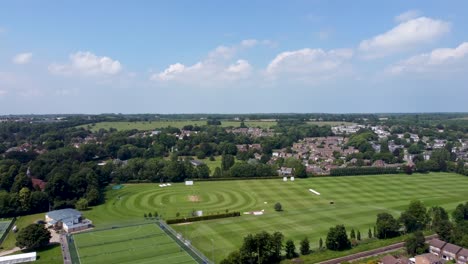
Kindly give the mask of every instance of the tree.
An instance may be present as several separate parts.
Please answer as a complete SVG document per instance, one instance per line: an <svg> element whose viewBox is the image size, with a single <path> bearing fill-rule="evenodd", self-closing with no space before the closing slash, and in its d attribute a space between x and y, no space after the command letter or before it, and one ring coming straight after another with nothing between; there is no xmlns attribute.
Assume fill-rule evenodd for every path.
<svg viewBox="0 0 468 264"><path fill-rule="evenodd" d="M200 164L202 165L197 166L196 171L197 177L200 178L209 178L210 172L210 171L209 167L205 164Z"/></svg>
<svg viewBox="0 0 468 264"><path fill-rule="evenodd" d="M368 233L368 238L371 239L372 237L372 233L371 228L369 228Z"/></svg>
<svg viewBox="0 0 468 264"><path fill-rule="evenodd" d="M26 227L20 230L16 238L16 246L21 248L34 249L50 244L49 243L51 236L50 232L42 225L38 224L31 224Z"/></svg>
<svg viewBox="0 0 468 264"><path fill-rule="evenodd" d="M453 211L452 216L455 222L457 223L461 223L467 220L468 220L468 202L464 203L466 204L461 204L457 205L456 209Z"/></svg>
<svg viewBox="0 0 468 264"><path fill-rule="evenodd" d="M323 247L323 241L321 237L319 240L319 249L322 249Z"/></svg>
<svg viewBox="0 0 468 264"><path fill-rule="evenodd" d="M84 198L80 198L76 203L75 205L76 209L80 210L84 210L88 209L88 200Z"/></svg>
<svg viewBox="0 0 468 264"><path fill-rule="evenodd" d="M428 247L425 243L425 239L423 234L421 231L417 231L414 233L409 237L405 240L405 246L408 254L414 256L412 255L417 255L422 254L427 251Z"/></svg>
<svg viewBox="0 0 468 264"><path fill-rule="evenodd" d="M221 168L223 171L227 171L234 165L235 161L234 156L232 155L227 154L223 154L222 157L221 164Z"/></svg>
<svg viewBox="0 0 468 264"><path fill-rule="evenodd" d="M410 233L416 231L423 230L429 222L430 220L429 216L425 207L421 201L415 200L416 201L411 201L409 206L407 210L402 213L399 220L406 228L406 232Z"/></svg>
<svg viewBox="0 0 468 264"><path fill-rule="evenodd" d="M352 239L356 239L356 235L354 229L352 229L350 233L350 238Z"/></svg>
<svg viewBox="0 0 468 264"><path fill-rule="evenodd" d="M274 206L275 211L282 211L282 207L281 203L277 202Z"/></svg>
<svg viewBox="0 0 468 264"><path fill-rule="evenodd" d="M31 194L30 190L26 187L22 187L19 193L19 201L21 206L21 210L24 212L28 212L30 211L31 199Z"/></svg>
<svg viewBox="0 0 468 264"><path fill-rule="evenodd" d="M390 238L395 237L399 235L399 224L398 222L391 214L387 213L379 213L377 216L376 224L377 232L377 238L382 239Z"/></svg>
<svg viewBox="0 0 468 264"><path fill-rule="evenodd" d="M294 168L294 175L299 178L307 178L307 176L306 167L302 164L300 164Z"/></svg>
<svg viewBox="0 0 468 264"><path fill-rule="evenodd" d="M218 167L216 167L214 171L213 177L219 178L217 177L222 177L222 172L220 168Z"/></svg>
<svg viewBox="0 0 468 264"><path fill-rule="evenodd" d="M295 251L296 248L294 242L292 240L288 240L286 241L285 250L286 254L286 258L289 259L293 258L297 256L297 253Z"/></svg>
<svg viewBox="0 0 468 264"><path fill-rule="evenodd" d="M344 226L345 225L336 225L336 226L329 229L326 240L326 245L327 249L338 251L343 250L345 250L351 248L351 243L347 236L346 230Z"/></svg>
<svg viewBox="0 0 468 264"><path fill-rule="evenodd" d="M357 232L357 240L360 241L361 239L361 234L359 230Z"/></svg>
<svg viewBox="0 0 468 264"><path fill-rule="evenodd" d="M306 255L310 253L310 243L307 237L305 237L300 243L300 252L302 255Z"/></svg>

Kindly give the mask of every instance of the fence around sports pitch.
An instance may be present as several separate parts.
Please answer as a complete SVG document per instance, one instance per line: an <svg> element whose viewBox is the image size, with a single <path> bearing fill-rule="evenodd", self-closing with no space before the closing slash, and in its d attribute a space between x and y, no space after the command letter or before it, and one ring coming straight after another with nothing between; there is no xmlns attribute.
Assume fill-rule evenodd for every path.
<svg viewBox="0 0 468 264"><path fill-rule="evenodd" d="M158 224L161 229L169 236L182 248L199 263L202 264L215 264L210 260L202 253L199 250L192 246L190 242L186 240L178 233L163 221L161 219Z"/></svg>

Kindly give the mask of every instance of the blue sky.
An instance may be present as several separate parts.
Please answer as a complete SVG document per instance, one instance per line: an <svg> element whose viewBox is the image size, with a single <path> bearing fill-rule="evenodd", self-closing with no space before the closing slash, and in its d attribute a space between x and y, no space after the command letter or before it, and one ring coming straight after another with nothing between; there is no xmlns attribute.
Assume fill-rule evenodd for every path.
<svg viewBox="0 0 468 264"><path fill-rule="evenodd" d="M330 113L365 112L468 112L468 32L467 1L325 1L56 1L4 1L0 10L0 114L91 113L232 113L266 112L326 112Z"/></svg>

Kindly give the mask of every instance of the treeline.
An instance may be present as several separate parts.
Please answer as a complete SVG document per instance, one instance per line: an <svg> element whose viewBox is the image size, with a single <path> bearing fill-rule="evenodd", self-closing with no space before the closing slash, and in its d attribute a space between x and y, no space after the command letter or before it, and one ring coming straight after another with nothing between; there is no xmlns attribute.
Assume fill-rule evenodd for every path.
<svg viewBox="0 0 468 264"><path fill-rule="evenodd" d="M275 232L271 234L264 231L256 234L250 234L244 237L243 243L240 249L229 254L230 255L219 263L224 264L251 263L265 264L272 263L280 263L281 260L285 258L290 259L298 256L294 242L291 240L284 241L284 235L280 232ZM302 244L301 242L301 252L308 253L309 249L309 243L306 238ZM284 248L284 256L282 253Z"/></svg>
<svg viewBox="0 0 468 264"><path fill-rule="evenodd" d="M228 212L226 213L216 214L201 216L189 217L173 219L169 219L165 222L168 224L172 224L187 223L199 221L226 218L233 217L237 217L241 216L240 212Z"/></svg>
<svg viewBox="0 0 468 264"><path fill-rule="evenodd" d="M395 167L349 167L345 168L334 168L330 170L330 175L333 176L343 176L362 175L385 174L395 174L400 172L399 168Z"/></svg>

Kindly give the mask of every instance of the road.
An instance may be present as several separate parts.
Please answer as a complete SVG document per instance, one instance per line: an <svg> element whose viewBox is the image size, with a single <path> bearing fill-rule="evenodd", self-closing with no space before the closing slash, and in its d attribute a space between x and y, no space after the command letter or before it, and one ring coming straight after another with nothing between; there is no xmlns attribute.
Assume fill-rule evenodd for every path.
<svg viewBox="0 0 468 264"><path fill-rule="evenodd" d="M360 259L374 256L398 250L404 248L404 242L399 242L401 243L398 243L383 247L376 249L358 253L338 258L325 261L318 263L319 264L338 264L347 261L352 261ZM434 238L437 238L437 235L432 235L430 236L426 236L426 242L429 241Z"/></svg>
<svg viewBox="0 0 468 264"><path fill-rule="evenodd" d="M63 234L61 235L60 236L60 240L61 248L63 259L63 263L66 264L72 264L71 259L70 253L69 250L68 241L65 234L64 236Z"/></svg>

